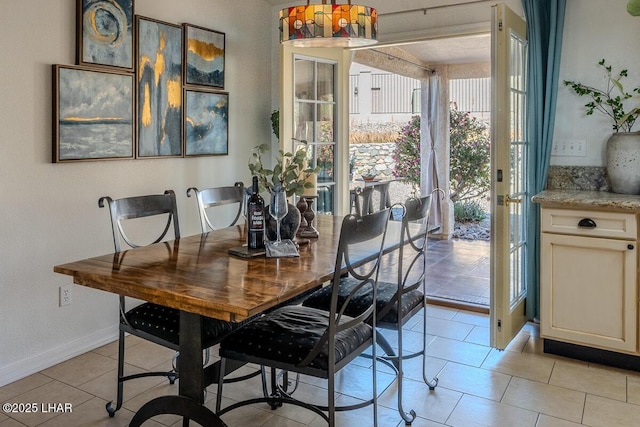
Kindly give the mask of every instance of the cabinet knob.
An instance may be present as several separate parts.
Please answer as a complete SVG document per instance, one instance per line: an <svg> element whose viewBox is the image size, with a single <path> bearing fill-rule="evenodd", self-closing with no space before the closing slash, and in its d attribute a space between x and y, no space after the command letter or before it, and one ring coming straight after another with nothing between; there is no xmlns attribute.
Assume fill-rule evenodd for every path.
<svg viewBox="0 0 640 427"><path fill-rule="evenodd" d="M633 250L634 249L634 245L632 244L628 244L627 247L629 250Z"/></svg>
<svg viewBox="0 0 640 427"><path fill-rule="evenodd" d="M596 222L590 218L582 218L578 223L578 227L583 228L588 228L593 229L591 228L596 228L597 226Z"/></svg>

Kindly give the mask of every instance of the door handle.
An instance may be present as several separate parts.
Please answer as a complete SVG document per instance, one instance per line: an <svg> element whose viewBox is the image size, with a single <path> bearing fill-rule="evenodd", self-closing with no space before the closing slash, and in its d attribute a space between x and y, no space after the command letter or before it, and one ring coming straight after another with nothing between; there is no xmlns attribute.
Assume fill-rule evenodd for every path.
<svg viewBox="0 0 640 427"><path fill-rule="evenodd" d="M522 203L522 199L520 198L512 198L508 195L506 195L504 201L505 199L505 206L509 206L511 204L518 204Z"/></svg>

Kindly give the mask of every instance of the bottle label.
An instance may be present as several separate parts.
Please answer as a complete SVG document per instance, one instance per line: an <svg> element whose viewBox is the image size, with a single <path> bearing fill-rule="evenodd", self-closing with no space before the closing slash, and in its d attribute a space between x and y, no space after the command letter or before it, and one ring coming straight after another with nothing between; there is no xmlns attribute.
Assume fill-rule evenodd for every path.
<svg viewBox="0 0 640 427"><path fill-rule="evenodd" d="M263 230L264 226L264 216L262 208L255 206L251 206L249 214L250 222L249 226L250 230L254 230L258 231Z"/></svg>

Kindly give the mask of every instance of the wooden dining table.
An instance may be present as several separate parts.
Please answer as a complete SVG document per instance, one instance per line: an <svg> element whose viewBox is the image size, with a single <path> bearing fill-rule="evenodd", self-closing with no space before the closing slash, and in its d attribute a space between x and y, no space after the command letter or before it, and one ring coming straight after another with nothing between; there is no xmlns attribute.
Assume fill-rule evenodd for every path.
<svg viewBox="0 0 640 427"><path fill-rule="evenodd" d="M228 251L246 243L246 229L243 224L174 240L54 266L54 272L72 276L75 284L168 306L180 310L180 340L179 395L155 399L145 404L131 422L131 426L138 426L146 419L164 412L168 405L175 404L180 413L187 411L194 420L199 417L204 420L209 410L203 405L205 387L219 380L218 365L203 366L201 335L202 316L234 322L242 322L285 303L293 301L319 287L333 276L337 248L343 216L319 215L316 220L319 237L299 246L299 257L281 258L268 258L264 256L245 258L232 255ZM391 221L389 225L385 247L386 252L393 250L399 246L400 223ZM376 254L363 252L350 261L354 264L363 264L375 258ZM239 367L232 364L225 374Z"/></svg>

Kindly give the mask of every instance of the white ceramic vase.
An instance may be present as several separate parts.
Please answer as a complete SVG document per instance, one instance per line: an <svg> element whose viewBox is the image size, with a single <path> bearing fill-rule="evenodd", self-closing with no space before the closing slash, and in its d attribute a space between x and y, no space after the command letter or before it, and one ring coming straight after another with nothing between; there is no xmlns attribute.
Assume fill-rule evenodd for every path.
<svg viewBox="0 0 640 427"><path fill-rule="evenodd" d="M606 151L606 166L612 192L623 194L640 194L640 132L620 132L612 134L607 142Z"/></svg>

